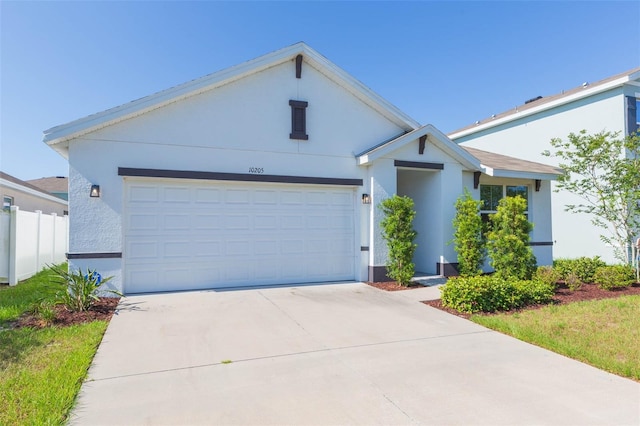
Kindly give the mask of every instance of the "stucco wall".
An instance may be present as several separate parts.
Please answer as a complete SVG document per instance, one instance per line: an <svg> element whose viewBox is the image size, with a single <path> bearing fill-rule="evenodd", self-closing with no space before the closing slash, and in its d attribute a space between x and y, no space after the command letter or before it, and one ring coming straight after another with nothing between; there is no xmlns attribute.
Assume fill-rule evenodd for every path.
<svg viewBox="0 0 640 426"><path fill-rule="evenodd" d="M553 138L565 139L570 132L577 133L584 128L589 134L605 130L624 134L625 124L623 88L618 88L544 112L467 136L456 138L455 142L468 146L547 164L558 165L558 161L551 157L544 157L541 152L551 148L549 141ZM582 203L582 199L566 192L555 193L555 183L552 183L552 193L551 200L553 221L554 257L573 257L598 255L608 262L615 262L612 248L604 245L598 236L605 231L592 225L590 217L583 214L573 214L565 211L565 205Z"/></svg>
<svg viewBox="0 0 640 426"><path fill-rule="evenodd" d="M70 211L83 211L82 215L71 215L70 253L122 252L123 177L117 175L119 167L221 172L248 174L251 168L259 168L264 174L363 179L364 185L357 193L375 193L369 186L367 167L358 167L354 157L355 153L399 134L403 130L338 86L315 69L304 65L301 79L295 79L294 63L287 63L264 71L228 85L170 105L73 140L69 143L70 181ZM290 140L291 118L290 99L308 101L307 116L307 141ZM72 264L83 268L100 266L116 277L111 285L121 289L121 259L79 260L73 259ZM90 184L98 184L101 188L101 198L89 198ZM355 244L362 241L358 226Z"/></svg>
<svg viewBox="0 0 640 426"><path fill-rule="evenodd" d="M374 207L378 205L382 200L395 194L410 196L414 200L417 214L413 225L419 235L416 241L418 245L414 258L417 272L436 273L436 264L441 261L448 263L455 263L457 258L453 245L447 243L452 239L453 228L451 224L455 214L455 201L463 191L464 183L464 170L460 163L442 150L432 142L428 142L422 155L418 155L418 141L415 140L385 156L374 161L371 167L371 176ZM384 216L379 208L373 208L371 214L371 233L372 245L378 248L371 255L371 265L382 266L386 263L387 250L378 224ZM420 170L394 167L394 160L444 164L442 170Z"/></svg>

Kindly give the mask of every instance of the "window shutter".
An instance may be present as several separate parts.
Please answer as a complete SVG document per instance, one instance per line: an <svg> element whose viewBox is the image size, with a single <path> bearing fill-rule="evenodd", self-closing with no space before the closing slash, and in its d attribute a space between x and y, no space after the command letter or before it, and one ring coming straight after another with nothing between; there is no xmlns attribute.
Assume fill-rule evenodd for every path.
<svg viewBox="0 0 640 426"><path fill-rule="evenodd" d="M308 136L306 133L306 109L309 102L303 101L290 100L289 104L291 107L291 121L292 119L290 138L298 140L308 140Z"/></svg>

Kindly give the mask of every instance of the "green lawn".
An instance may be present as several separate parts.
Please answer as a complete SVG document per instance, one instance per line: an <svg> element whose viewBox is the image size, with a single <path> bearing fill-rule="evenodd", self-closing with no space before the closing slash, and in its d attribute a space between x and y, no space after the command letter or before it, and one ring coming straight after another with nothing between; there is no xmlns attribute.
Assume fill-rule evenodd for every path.
<svg viewBox="0 0 640 426"><path fill-rule="evenodd" d="M508 334L522 340L584 362L613 373L636 380L640 380L640 296L626 296L620 298L581 302L558 306L549 306L539 309L524 311L516 314L474 315L470 320L487 327Z"/></svg>
<svg viewBox="0 0 640 426"><path fill-rule="evenodd" d="M42 300L52 300L55 293L61 288L50 283L52 276L51 271L44 271L15 287L0 286L0 330L6 328L0 334L0 425L8 424L63 424L65 421L107 326L107 322L100 321L68 327L52 327L41 329L24 328L20 329L6 329L8 322L15 319L35 303Z"/></svg>

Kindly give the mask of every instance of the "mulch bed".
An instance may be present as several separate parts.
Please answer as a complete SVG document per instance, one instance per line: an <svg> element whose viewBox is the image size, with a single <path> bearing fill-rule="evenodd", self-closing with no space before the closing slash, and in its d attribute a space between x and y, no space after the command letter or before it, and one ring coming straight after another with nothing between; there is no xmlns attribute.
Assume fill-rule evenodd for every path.
<svg viewBox="0 0 640 426"><path fill-rule="evenodd" d="M629 287L610 290L605 290L598 288L596 284L583 284L581 288L573 292L563 283L559 283L555 295L551 304L556 305L561 305L575 302L593 300L605 299L631 295L640 295L640 284L636 283ZM465 318L470 318L470 314L461 313L453 309L442 306L441 300L434 300L432 301L423 301L423 303L457 316ZM509 311L513 313L533 309L538 309L548 305L533 305L521 309ZM477 313L480 315L490 315L492 314Z"/></svg>
<svg viewBox="0 0 640 426"><path fill-rule="evenodd" d="M95 320L110 320L119 302L120 298L113 298L101 297L98 301L93 304L89 310L82 312L72 312L68 310L62 305L53 306L56 316L53 322L52 326L66 326L94 321ZM13 324L13 328L28 327L41 328L47 325L38 315L30 313L25 313Z"/></svg>
<svg viewBox="0 0 640 426"><path fill-rule="evenodd" d="M630 295L640 295L640 282L629 287L610 290L602 290L594 284L585 284L577 291L570 291L564 283L559 283L552 305L560 305L580 301L604 299ZM57 305L53 307L56 313L56 317L53 323L54 326L66 326L98 320L104 320L109 321L115 311L120 299L101 297L88 311L80 312L70 312L62 305ZM13 324L12 328L28 327L41 328L47 325L36 314L25 313ZM385 291L400 291L426 287L418 283L411 283L407 288L394 282L367 282L367 284ZM469 318L471 316L443 306L440 299L430 301L423 301L422 303L447 312L451 314L465 318ZM511 312L540 308L547 305L534 305Z"/></svg>
<svg viewBox="0 0 640 426"><path fill-rule="evenodd" d="M601 289L595 284L583 284L581 288L575 291L571 291L566 284L560 282L557 287L555 295L551 304L558 305L582 301L604 299L630 295L640 295L640 283L635 283L629 287L610 290L605 290ZM367 282L368 285L387 291L400 291L426 287L418 283L412 283L407 287L402 286L392 280L391 282ZM443 306L441 300L422 301L425 304L447 312L451 314L465 318L470 318L470 314L461 313L453 309L449 308ZM524 310L537 309L548 305L533 305L510 312L519 312ZM491 314L477 313L480 315L489 315Z"/></svg>
<svg viewBox="0 0 640 426"><path fill-rule="evenodd" d="M425 286L421 284L412 282L407 287L399 285L395 280L390 282L365 282L369 285L385 291L398 291L414 289L419 288L424 288Z"/></svg>

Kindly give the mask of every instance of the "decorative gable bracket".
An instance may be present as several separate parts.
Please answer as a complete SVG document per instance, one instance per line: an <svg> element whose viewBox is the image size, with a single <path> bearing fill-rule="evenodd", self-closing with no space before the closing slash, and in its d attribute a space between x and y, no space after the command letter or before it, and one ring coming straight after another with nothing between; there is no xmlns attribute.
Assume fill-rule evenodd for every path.
<svg viewBox="0 0 640 426"><path fill-rule="evenodd" d="M474 189L478 189L479 185L480 179L482 172L476 171L473 176L474 176Z"/></svg>
<svg viewBox="0 0 640 426"><path fill-rule="evenodd" d="M303 60L303 55L299 54L296 57L296 77L297 79L301 79L302 64Z"/></svg>
<svg viewBox="0 0 640 426"><path fill-rule="evenodd" d="M419 155L423 155L424 153L426 143L427 135L424 135L419 137Z"/></svg>

